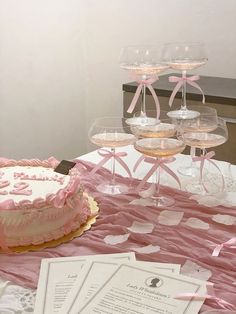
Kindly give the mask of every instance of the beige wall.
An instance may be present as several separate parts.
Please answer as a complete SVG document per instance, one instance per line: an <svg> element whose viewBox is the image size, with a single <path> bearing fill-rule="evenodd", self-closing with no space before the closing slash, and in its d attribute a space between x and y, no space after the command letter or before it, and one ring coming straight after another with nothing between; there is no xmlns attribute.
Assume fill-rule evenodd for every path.
<svg viewBox="0 0 236 314"><path fill-rule="evenodd" d="M72 158L86 152L90 146L87 137L88 128L95 117L108 114L122 114L122 83L129 81L127 73L119 69L118 58L121 47L130 44L160 43L172 41L190 41L203 40L207 44L210 62L197 73L209 75L236 78L236 39L235 32L236 22L235 18L236 4L235 0L164 0L44 0L0 0L0 155L13 158L30 157L46 158L51 155L61 158Z"/></svg>

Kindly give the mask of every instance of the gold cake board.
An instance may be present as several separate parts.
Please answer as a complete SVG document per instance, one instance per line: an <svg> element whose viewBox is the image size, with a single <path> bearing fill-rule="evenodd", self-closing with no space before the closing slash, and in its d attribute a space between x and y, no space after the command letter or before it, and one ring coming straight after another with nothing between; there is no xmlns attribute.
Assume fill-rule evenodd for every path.
<svg viewBox="0 0 236 314"><path fill-rule="evenodd" d="M23 253L31 251L38 251L47 248L52 248L64 243L68 242L75 238L80 236L86 231L90 229L92 224L96 223L96 218L98 215L99 208L96 202L92 197L88 196L89 205L91 210L91 215L88 219L86 223L81 226L80 227L80 228L58 239L50 241L37 245L22 246L10 247L10 251L16 253ZM6 253L1 250L0 249L0 253Z"/></svg>

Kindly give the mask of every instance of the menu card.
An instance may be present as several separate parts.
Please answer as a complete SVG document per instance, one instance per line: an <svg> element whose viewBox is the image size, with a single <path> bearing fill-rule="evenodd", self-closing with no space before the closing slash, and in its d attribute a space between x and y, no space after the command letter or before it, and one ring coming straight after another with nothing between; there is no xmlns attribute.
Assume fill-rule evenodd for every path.
<svg viewBox="0 0 236 314"><path fill-rule="evenodd" d="M158 263L153 262L135 261L135 253L122 253L118 254L107 254L77 257L69 257L45 259L42 260L39 279L34 314L78 314L107 313L118 314L122 313L131 314L135 313L144 314L154 313L167 314L197 314L202 306L204 298L200 300L197 298L180 299L176 297L180 294L195 294L203 296L206 295L206 282L191 277L187 277L179 274L180 268L180 264Z"/></svg>
<svg viewBox="0 0 236 314"><path fill-rule="evenodd" d="M167 314L197 314L204 302L193 299L187 300L181 300L174 298L180 293L196 293L202 295L206 295L206 286L205 282L173 273L169 274L156 270L150 267L139 266L134 262L120 264L100 287L94 295L78 309L67 313L82 313L80 314L105 313L119 314L122 313L131 314L135 313L144 314L154 313Z"/></svg>
<svg viewBox="0 0 236 314"><path fill-rule="evenodd" d="M128 253L110 254L83 256L65 257L59 258L52 258L42 259L37 290L36 300L35 305L34 314L44 314L48 313L50 314L59 313L62 306L67 299L68 295L71 290L79 280L81 271L83 267L87 261L97 260L111 260L123 262L126 261L131 261L135 260L135 254L132 252Z"/></svg>
<svg viewBox="0 0 236 314"><path fill-rule="evenodd" d="M68 297L62 308L60 313L79 313L80 309L81 309L83 304L88 302L92 299L95 294L113 273L120 265L120 262L116 260L116 261L101 260L97 261L93 261L85 264L79 278L73 288L68 295ZM176 264L162 263L149 262L135 261L135 265L142 267L149 267L154 270L158 270L165 273L179 273L180 269L180 265Z"/></svg>

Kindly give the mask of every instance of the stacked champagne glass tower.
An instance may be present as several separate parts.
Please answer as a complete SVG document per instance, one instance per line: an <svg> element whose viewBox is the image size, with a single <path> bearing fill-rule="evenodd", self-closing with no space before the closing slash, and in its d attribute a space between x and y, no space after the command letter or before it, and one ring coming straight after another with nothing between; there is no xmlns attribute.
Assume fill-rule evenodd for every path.
<svg viewBox="0 0 236 314"><path fill-rule="evenodd" d="M97 188L102 193L112 194L128 193L129 187L116 181L115 165L118 161L130 177L132 173L122 158L126 156L125 152L116 152L115 148L133 144L135 149L142 154L135 165L135 169L145 161L153 166L137 187L141 195L150 199L150 204L157 207L170 206L174 204L174 200L168 196L160 194L160 178L161 172L166 171L180 185L180 181L176 173L171 170L170 165L175 160L174 156L184 150L187 145L191 147L192 156L192 163L187 167L183 167L178 170L180 174L192 176L198 174L198 180L186 186L186 190L193 193L202 194L212 192L204 180L204 174L205 162L209 162L219 171L217 164L211 159L215 152L209 152L205 150L222 144L228 139L227 127L224 120L219 118L215 109L203 105L187 106L186 95L186 85L188 84L198 89L203 94L203 104L205 99L202 89L197 83L199 76L187 76L187 71L195 69L205 64L207 60L204 44L200 43L169 43L162 47L150 46L132 46L123 48L120 59L120 67L128 71L132 79L138 83L137 90L127 111L134 114L131 118L126 119L119 117L105 117L96 120L90 129L89 134L90 140L101 148L98 152L102 157L101 162L92 170L93 174L110 159L112 160L112 176L109 182L105 182ZM160 110L159 100L151 84L158 80L158 75L169 69L181 70L182 76L169 76L169 82L176 83L169 101L170 109L178 89L182 89L182 105L178 110ZM150 91L156 106L156 111L151 111L146 108L146 88ZM155 184L151 184L145 191L146 182L151 176L155 177ZM141 99L141 111L134 110L140 97ZM221 174L221 187L224 188L224 179ZM201 152L198 157L195 153L197 147ZM194 165L197 161L200 166L197 170Z"/></svg>

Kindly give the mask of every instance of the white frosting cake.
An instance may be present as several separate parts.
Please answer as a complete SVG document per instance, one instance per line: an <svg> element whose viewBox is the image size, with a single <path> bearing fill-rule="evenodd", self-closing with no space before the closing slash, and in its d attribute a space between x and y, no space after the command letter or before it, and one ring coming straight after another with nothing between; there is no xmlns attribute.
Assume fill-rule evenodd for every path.
<svg viewBox="0 0 236 314"><path fill-rule="evenodd" d="M59 162L52 157L44 161L34 159L17 161L0 158L0 247L6 251L9 247L41 244L61 237L77 229L86 222L91 213L87 199L84 195L80 185L80 178L78 169L76 167L71 169L68 175L59 174L54 171Z"/></svg>

